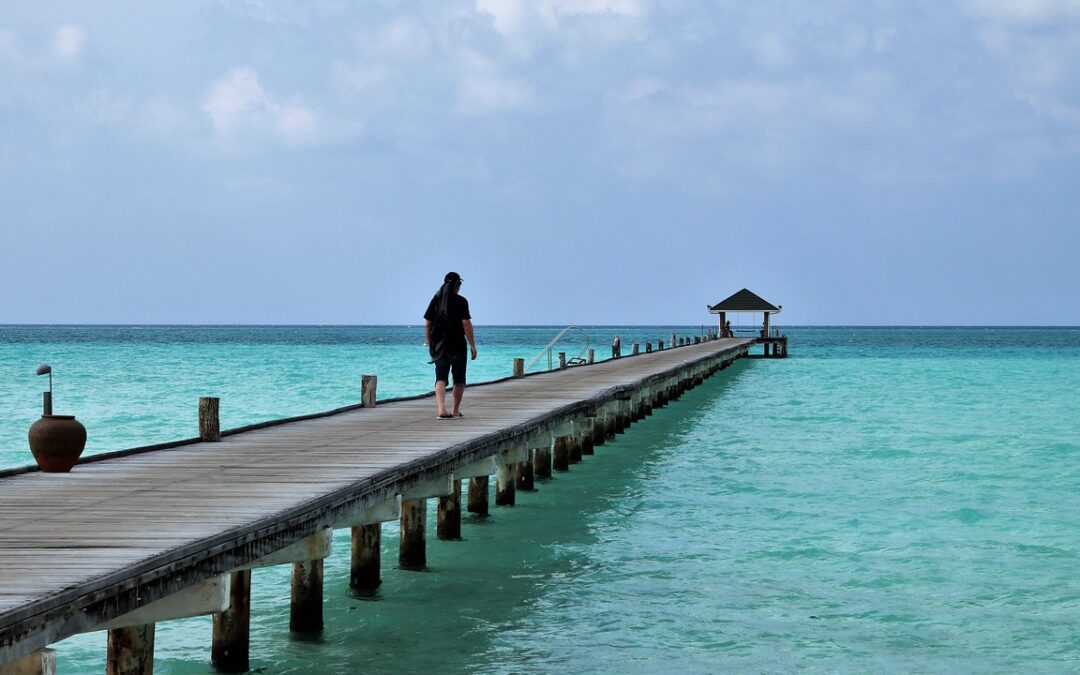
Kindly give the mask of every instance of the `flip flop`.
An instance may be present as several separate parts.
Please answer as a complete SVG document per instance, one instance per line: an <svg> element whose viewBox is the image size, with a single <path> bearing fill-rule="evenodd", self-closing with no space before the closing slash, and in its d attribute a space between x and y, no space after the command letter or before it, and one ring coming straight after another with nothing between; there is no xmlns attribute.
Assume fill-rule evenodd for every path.
<svg viewBox="0 0 1080 675"><path fill-rule="evenodd" d="M460 412L455 415L453 415L453 417L458 418L462 418L464 417L462 413L461 414Z"/></svg>
<svg viewBox="0 0 1080 675"><path fill-rule="evenodd" d="M451 415L447 414L448 415L439 415L435 418L438 420L448 420L453 419L455 418Z"/></svg>

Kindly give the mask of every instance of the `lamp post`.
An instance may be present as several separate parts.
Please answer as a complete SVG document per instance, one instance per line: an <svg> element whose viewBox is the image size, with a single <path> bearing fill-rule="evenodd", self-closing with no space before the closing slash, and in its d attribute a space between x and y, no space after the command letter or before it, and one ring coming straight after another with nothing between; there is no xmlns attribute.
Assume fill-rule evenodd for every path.
<svg viewBox="0 0 1080 675"><path fill-rule="evenodd" d="M49 375L49 390L43 393L43 415L47 416L52 415L52 370L50 365L46 364L41 364L36 368L36 373L38 376Z"/></svg>
<svg viewBox="0 0 1080 675"><path fill-rule="evenodd" d="M43 414L30 428L28 435L29 446L36 462L43 472L68 472L75 465L85 446L87 436L85 427L71 415L53 415L52 396L52 367L47 364L40 364L36 370L37 376L49 374L49 390L43 393Z"/></svg>

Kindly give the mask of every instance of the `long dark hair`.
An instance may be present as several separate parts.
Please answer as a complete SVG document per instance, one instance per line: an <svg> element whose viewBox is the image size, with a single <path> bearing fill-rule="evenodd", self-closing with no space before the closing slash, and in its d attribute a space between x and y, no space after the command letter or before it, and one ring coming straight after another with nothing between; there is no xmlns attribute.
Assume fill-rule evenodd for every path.
<svg viewBox="0 0 1080 675"><path fill-rule="evenodd" d="M449 305L451 296L455 295L460 287L460 280L447 279L437 293L438 301L438 317L444 321L448 320L449 316Z"/></svg>

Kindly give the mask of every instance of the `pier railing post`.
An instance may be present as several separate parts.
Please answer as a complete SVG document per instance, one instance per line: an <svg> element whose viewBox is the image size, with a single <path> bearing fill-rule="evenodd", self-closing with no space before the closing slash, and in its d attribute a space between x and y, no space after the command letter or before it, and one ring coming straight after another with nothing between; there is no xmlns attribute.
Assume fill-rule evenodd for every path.
<svg viewBox="0 0 1080 675"><path fill-rule="evenodd" d="M588 350L587 361L588 364L593 364L595 361L595 349L591 348Z"/></svg>
<svg viewBox="0 0 1080 675"><path fill-rule="evenodd" d="M567 363L566 352L558 352L558 366L560 370L566 369Z"/></svg>
<svg viewBox="0 0 1080 675"><path fill-rule="evenodd" d="M437 528L437 538L441 540L461 540L461 481L455 478L452 494L438 497Z"/></svg>
<svg viewBox="0 0 1080 675"><path fill-rule="evenodd" d="M634 355L638 355L640 352L640 347L639 343L634 342L636 343L632 343L632 350L631 354Z"/></svg>
<svg viewBox="0 0 1080 675"><path fill-rule="evenodd" d="M361 401L364 408L372 408L376 406L376 399L377 379L377 375L361 375Z"/></svg>
<svg viewBox="0 0 1080 675"><path fill-rule="evenodd" d="M484 516L489 514L489 476L470 477L467 498L467 511L474 514Z"/></svg>
<svg viewBox="0 0 1080 675"><path fill-rule="evenodd" d="M199 402L198 414L199 426L199 436L202 441L207 442L216 442L220 440L219 402L221 400L217 397L200 397Z"/></svg>
<svg viewBox="0 0 1080 675"><path fill-rule="evenodd" d="M250 594L251 570L242 570L230 573L230 606L226 611L213 615L211 662L215 669L222 672L246 672L249 668L250 634Z"/></svg>
<svg viewBox="0 0 1080 675"><path fill-rule="evenodd" d="M412 570L422 570L426 568L426 546L425 537L426 515L426 499L401 499L399 566L403 569Z"/></svg>
<svg viewBox="0 0 1080 675"><path fill-rule="evenodd" d="M520 378L524 377L524 358L515 358L513 361L513 377Z"/></svg>
<svg viewBox="0 0 1080 675"><path fill-rule="evenodd" d="M153 671L155 624L112 629L108 630L106 675L150 675Z"/></svg>

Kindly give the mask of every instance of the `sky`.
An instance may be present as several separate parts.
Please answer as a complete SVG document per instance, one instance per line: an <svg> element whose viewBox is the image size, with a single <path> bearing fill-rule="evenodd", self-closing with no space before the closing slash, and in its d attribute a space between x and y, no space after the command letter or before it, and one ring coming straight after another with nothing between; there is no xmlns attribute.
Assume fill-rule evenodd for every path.
<svg viewBox="0 0 1080 675"><path fill-rule="evenodd" d="M705 308L745 286L784 308L777 324L1080 325L1080 66L1080 0L745 0L452 0L396 2L234 0L82 3L0 1L0 323L416 324L446 271L460 272L476 324L697 324L711 322Z"/></svg>

